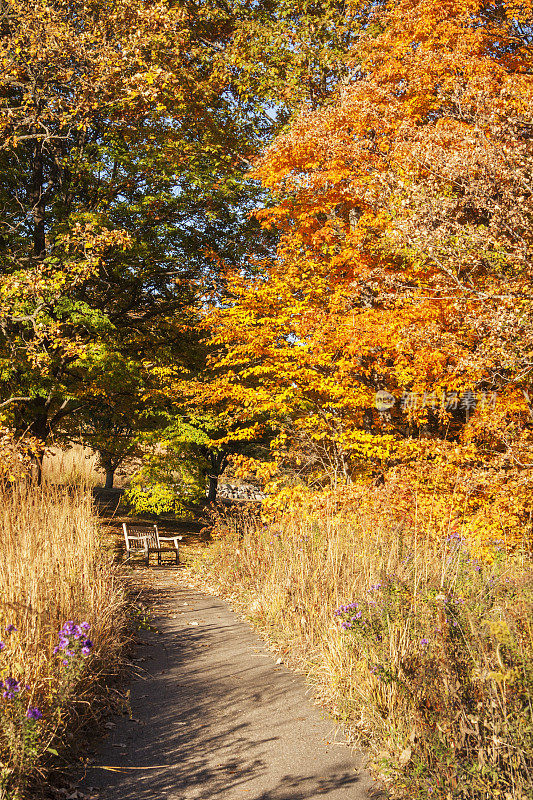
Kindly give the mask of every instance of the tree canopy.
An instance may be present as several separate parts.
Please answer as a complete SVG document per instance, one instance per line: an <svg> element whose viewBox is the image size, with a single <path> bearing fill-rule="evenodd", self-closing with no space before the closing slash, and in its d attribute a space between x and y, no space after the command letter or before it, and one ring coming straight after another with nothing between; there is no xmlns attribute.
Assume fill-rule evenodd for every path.
<svg viewBox="0 0 533 800"><path fill-rule="evenodd" d="M287 130L279 135L258 163L255 174L277 199L273 207L257 212L264 225L281 233L276 259L262 259L253 278L233 273L225 303L211 311L220 372L219 388L241 397L244 407L271 412L286 423L281 442L290 441L300 461L303 435L308 460L324 475L324 468L349 481L368 465L385 469L420 461L445 464L451 474L461 467L470 473L470 499L477 508L494 502L494 528L521 523L528 518L530 489L532 340L531 269L531 158L532 91L530 5L423 1L379 7L352 51L349 76L319 108L305 107Z"/></svg>
<svg viewBox="0 0 533 800"><path fill-rule="evenodd" d="M25 2L4 0L0 18L0 203L3 210L0 235L0 382L5 423L46 443L55 429L96 418L104 407L116 421L127 409L150 409L170 432L191 425L213 456L233 442L273 441L273 450L311 484L349 482L371 473L444 465L451 483L454 470L466 470L478 505L505 496L507 519L523 520L528 512L532 413L531 198L532 52L531 2L406 0L398 3L294 3L290 0L147 3L141 0Z"/></svg>

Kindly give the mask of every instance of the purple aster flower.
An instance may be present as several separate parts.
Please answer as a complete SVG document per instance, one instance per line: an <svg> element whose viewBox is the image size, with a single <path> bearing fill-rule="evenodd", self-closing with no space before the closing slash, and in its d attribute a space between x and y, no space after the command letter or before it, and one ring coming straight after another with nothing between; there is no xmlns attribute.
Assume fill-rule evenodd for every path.
<svg viewBox="0 0 533 800"><path fill-rule="evenodd" d="M38 707L29 707L26 713L26 717L29 719L33 720L37 720L42 718L42 714Z"/></svg>
<svg viewBox="0 0 533 800"><path fill-rule="evenodd" d="M87 656L90 654L91 650L91 648L85 645L81 648L81 651L82 655Z"/></svg>
<svg viewBox="0 0 533 800"><path fill-rule="evenodd" d="M8 700L13 698L20 690L19 681L11 677L7 677L4 682L3 686L4 688L3 695L4 699Z"/></svg>
<svg viewBox="0 0 533 800"><path fill-rule="evenodd" d="M72 635L75 631L76 627L74 621L70 620L70 621L65 622L63 626L60 631L60 636L68 636Z"/></svg>
<svg viewBox="0 0 533 800"><path fill-rule="evenodd" d="M5 630L6 634L10 634L16 632L17 630L17 628L11 623L7 625Z"/></svg>
<svg viewBox="0 0 533 800"><path fill-rule="evenodd" d="M85 621L80 624L80 628L84 630L84 631L88 631L89 630L91 626L90 625L87 621Z"/></svg>
<svg viewBox="0 0 533 800"><path fill-rule="evenodd" d="M420 642L420 645L425 647L426 646L429 644L429 640L426 638L422 638Z"/></svg>

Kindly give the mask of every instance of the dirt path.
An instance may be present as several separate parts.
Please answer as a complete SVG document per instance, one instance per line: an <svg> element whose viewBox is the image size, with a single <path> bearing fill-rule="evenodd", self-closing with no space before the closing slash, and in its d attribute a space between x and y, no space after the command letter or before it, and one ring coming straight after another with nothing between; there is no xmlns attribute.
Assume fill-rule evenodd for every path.
<svg viewBox="0 0 533 800"><path fill-rule="evenodd" d="M148 595L156 631L143 631L136 655L139 676L131 686L131 718L119 717L79 787L85 796L101 800L241 800L301 800L322 796L332 800L366 800L381 797L347 746L335 740L335 728L308 699L302 678L278 663L261 640L223 601L180 585L179 571L143 570L143 577L152 583ZM119 772L104 771L101 766L117 767Z"/></svg>

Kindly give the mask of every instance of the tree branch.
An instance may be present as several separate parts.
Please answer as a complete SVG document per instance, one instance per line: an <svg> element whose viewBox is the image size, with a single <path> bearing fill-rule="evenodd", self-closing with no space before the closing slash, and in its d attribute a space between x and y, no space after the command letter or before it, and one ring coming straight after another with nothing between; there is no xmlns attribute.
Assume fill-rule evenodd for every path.
<svg viewBox="0 0 533 800"><path fill-rule="evenodd" d="M28 396L26 397L13 397L0 403L0 408L4 407L14 402L30 402L33 398Z"/></svg>

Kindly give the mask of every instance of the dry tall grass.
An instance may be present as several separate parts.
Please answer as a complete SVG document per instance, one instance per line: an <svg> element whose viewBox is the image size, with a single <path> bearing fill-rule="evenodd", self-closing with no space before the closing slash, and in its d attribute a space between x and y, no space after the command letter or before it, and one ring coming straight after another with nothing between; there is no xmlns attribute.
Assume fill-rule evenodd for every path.
<svg viewBox="0 0 533 800"><path fill-rule="evenodd" d="M105 471L98 464L98 454L90 448L77 444L72 444L65 448L53 446L46 449L42 464L43 480L56 485L67 485L90 488L105 485ZM115 473L114 488L123 488L129 486L132 476L138 468L138 460L131 458L127 458Z"/></svg>
<svg viewBox="0 0 533 800"><path fill-rule="evenodd" d="M97 682L116 668L124 640L126 599L120 577L101 545L98 525L93 515L90 496L83 492L62 492L48 485L41 488L20 484L14 487L0 488L0 637L4 645L0 657L0 677L8 690L6 679L17 682L17 691L0 697L0 797L13 797L32 771L37 769L55 733L64 723L71 704L91 699ZM89 636L93 644L89 658L80 656L76 665L65 666L54 649L58 643L59 629L69 620L90 624Z"/></svg>
<svg viewBox="0 0 533 800"><path fill-rule="evenodd" d="M58 485L72 485L92 488L103 483L104 471L97 466L98 455L89 448L76 444L66 449L55 447L48 448L43 459L43 478L46 482Z"/></svg>
<svg viewBox="0 0 533 800"><path fill-rule="evenodd" d="M320 513L304 506L288 510L278 522L267 526L253 520L242 520L238 526L219 518L213 544L192 566L194 572L231 599L288 658L306 670L322 702L351 729L356 740L364 744L376 770L385 777L393 797L486 800L524 800L533 796L532 756L533 638L533 571L526 555L498 553L490 565L473 559L459 532L450 530L444 542L432 540L423 533L422 520L410 531L390 522L392 516L385 506L378 515L363 502L343 514L333 507Z"/></svg>

